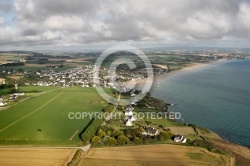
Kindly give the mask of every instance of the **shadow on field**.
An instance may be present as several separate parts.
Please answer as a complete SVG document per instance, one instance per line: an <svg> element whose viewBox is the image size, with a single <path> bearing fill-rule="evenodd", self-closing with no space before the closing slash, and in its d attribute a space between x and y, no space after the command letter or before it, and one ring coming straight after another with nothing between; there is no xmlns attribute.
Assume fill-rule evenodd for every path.
<svg viewBox="0 0 250 166"><path fill-rule="evenodd" d="M94 120L94 117L83 129L78 135L79 139L82 140L82 137L81 136L91 124Z"/></svg>

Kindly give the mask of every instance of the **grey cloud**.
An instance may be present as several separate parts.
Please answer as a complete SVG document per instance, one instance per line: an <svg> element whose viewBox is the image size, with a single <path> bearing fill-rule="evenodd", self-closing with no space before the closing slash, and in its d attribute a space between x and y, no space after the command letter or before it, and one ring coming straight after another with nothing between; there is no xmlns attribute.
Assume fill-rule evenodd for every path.
<svg viewBox="0 0 250 166"><path fill-rule="evenodd" d="M15 25L17 25L16 34L12 31L17 37L10 42L6 40L6 43L16 45L16 43L39 45L68 44L83 44L103 42L126 41L136 41L140 42L155 41L178 41L182 42L195 41L203 41L207 42L217 40L246 38L250 38L250 24L248 20L250 19L250 5L249 1L225 0L213 0L209 1L205 0L177 0L173 1L159 0L131 0L123 1L109 0L105 1L97 0L93 1L85 0L15 0L14 4L16 11Z"/></svg>
<svg viewBox="0 0 250 166"><path fill-rule="evenodd" d="M3 10L5 12L9 12L12 8L12 6L11 5L4 2L1 2L0 0L0 10Z"/></svg>
<svg viewBox="0 0 250 166"><path fill-rule="evenodd" d="M39 32L37 30L31 29L26 29L22 31L22 35L25 36L33 36L38 34Z"/></svg>
<svg viewBox="0 0 250 166"><path fill-rule="evenodd" d="M63 16L78 15L90 15L94 13L97 11L99 6L100 2L99 0L95 1L83 0L52 0L54 1L48 0L35 0L31 1L27 0L22 0L24 1L16 1L16 6L20 11L19 15L19 19L27 19L31 21L42 21L47 18L51 16L59 15Z"/></svg>

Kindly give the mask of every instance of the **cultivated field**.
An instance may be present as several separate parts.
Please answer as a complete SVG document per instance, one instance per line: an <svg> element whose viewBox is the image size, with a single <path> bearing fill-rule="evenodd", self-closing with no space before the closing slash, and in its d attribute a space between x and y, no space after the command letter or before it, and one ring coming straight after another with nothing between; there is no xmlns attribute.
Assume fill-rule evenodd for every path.
<svg viewBox="0 0 250 166"><path fill-rule="evenodd" d="M189 166L187 165L198 166L203 165L207 166L228 165L232 165L230 158L226 156L213 153L209 152L205 149L194 147L190 147L178 145L169 145L166 144L162 145L155 145L133 146L129 147L97 148L92 148L85 157L79 162L78 166L91 165L95 165L116 166L114 165L124 166L128 165L133 166L164 166L169 165L173 166L182 165Z"/></svg>
<svg viewBox="0 0 250 166"><path fill-rule="evenodd" d="M30 166L36 166L34 165L41 166L61 166L65 164L66 165L76 150L72 149L56 149L36 148L0 148L0 165L7 166L21 165Z"/></svg>
<svg viewBox="0 0 250 166"><path fill-rule="evenodd" d="M16 145L20 144L31 145L76 145L79 141L79 134L87 125L90 122L91 118L69 120L68 114L71 112L92 112L101 111L106 102L99 96L94 88L82 88L78 87L68 88L58 88L54 89L49 87L43 89L48 91L43 94L29 99L0 112L0 145ZM44 88L26 87L28 88L20 88L23 90L40 90Z"/></svg>
<svg viewBox="0 0 250 166"><path fill-rule="evenodd" d="M172 133L176 134L177 133L183 135L192 135L196 134L193 128L191 127L186 126L188 127L185 126L179 127L180 126L177 126L173 127L166 127L169 128L172 132Z"/></svg>

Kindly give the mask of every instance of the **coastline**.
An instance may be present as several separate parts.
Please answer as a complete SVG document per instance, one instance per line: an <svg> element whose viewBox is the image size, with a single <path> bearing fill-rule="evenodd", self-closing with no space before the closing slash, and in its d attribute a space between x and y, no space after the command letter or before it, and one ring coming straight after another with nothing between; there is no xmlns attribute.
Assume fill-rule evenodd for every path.
<svg viewBox="0 0 250 166"><path fill-rule="evenodd" d="M224 58L222 59L217 60L213 61L210 61L206 63L194 63L190 66L186 67L176 70L166 73L159 75L154 76L153 81L153 83L158 83L156 82L164 78L180 73L190 71L199 70L213 64L222 63L230 60L225 58ZM136 82L136 87L139 88L144 85L146 84L146 80L148 80L145 78L143 79L139 79L135 80ZM131 82L132 81L127 81L129 82L124 82L120 84L123 86L125 86Z"/></svg>
<svg viewBox="0 0 250 166"><path fill-rule="evenodd" d="M229 141L223 138L217 133L211 130L207 129L207 130L211 131L211 132L213 136L209 136L209 135L206 136L204 135L206 138L219 148L226 151L230 153L230 155L234 157L237 162L238 165L250 165L250 148L241 144ZM230 59L224 59L226 58L218 60L205 63L198 63L194 64L191 66L187 67L167 73L160 75L154 77L154 83L158 83L156 82L167 77L172 76L176 74L181 73L188 71L193 71L202 69L211 65L216 64L222 63L232 60ZM137 81L138 87L145 85L146 81L146 79L144 79L142 80ZM200 125L196 124L194 125L198 125L199 126Z"/></svg>
<svg viewBox="0 0 250 166"><path fill-rule="evenodd" d="M250 148L240 144L233 142L227 141L229 140L224 139L217 133L213 131L209 130L210 131L212 132L214 136L212 137L208 136L207 138L212 142L218 147L221 149L225 150L231 154L236 160L238 165L246 165L250 164ZM183 72L199 70L209 66L210 65L227 62L228 61L230 61L230 59L223 58L225 59L221 59L213 61L212 61L205 63L195 63L188 67L185 67L181 69L172 71L168 73L165 73L161 75L154 76L154 82L152 83L157 83L158 81L167 77L175 75L179 73L183 73ZM142 86L144 86L146 83L146 79L142 79L140 80L136 80L137 84L136 87L139 88ZM126 82L126 83L122 85L125 85L129 82Z"/></svg>
<svg viewBox="0 0 250 166"><path fill-rule="evenodd" d="M238 165L244 165L242 166L249 165L250 163L250 148L237 143L231 142L227 140L222 138L220 135L213 131L205 128L207 130L211 132L209 133L201 133L199 130L199 135L200 135L208 141L212 143L217 147L229 153L236 161ZM196 126L199 128L200 128L199 126L195 125Z"/></svg>

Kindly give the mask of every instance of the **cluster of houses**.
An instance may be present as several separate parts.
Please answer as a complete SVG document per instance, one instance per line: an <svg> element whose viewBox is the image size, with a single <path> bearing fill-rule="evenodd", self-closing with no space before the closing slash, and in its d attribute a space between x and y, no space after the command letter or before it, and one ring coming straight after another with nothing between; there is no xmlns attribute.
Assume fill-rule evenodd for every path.
<svg viewBox="0 0 250 166"><path fill-rule="evenodd" d="M126 106L125 115L125 125L128 126L133 126L132 122L136 121L136 119L133 114L133 112L134 108L130 105L128 105ZM141 133L144 135L155 136L159 134L159 131L156 129L152 127L145 127L145 131Z"/></svg>
<svg viewBox="0 0 250 166"><path fill-rule="evenodd" d="M125 117L125 122L126 126L133 126L132 122L136 121L136 119L133 114L133 112L134 108L130 105L128 105L127 107L126 105L125 115L126 119Z"/></svg>
<svg viewBox="0 0 250 166"><path fill-rule="evenodd" d="M133 112L134 108L130 105L127 105L126 107L125 114L125 121L124 121L126 126L133 126L133 122L137 120L136 119L133 114ZM159 134L159 131L155 128L150 126L146 126L148 127L145 127L143 133L142 131L142 135L147 136L155 136ZM183 136L179 134L175 134L173 140L174 142L179 143L186 143L187 139Z"/></svg>
<svg viewBox="0 0 250 166"><path fill-rule="evenodd" d="M7 96L9 97L6 98L2 98L1 96L0 101L0 107L5 106L9 103L8 102L14 101L17 100L20 96L24 96L26 94L22 93L14 93Z"/></svg>
<svg viewBox="0 0 250 166"><path fill-rule="evenodd" d="M131 79L138 78L143 79L145 75L141 74L134 73L130 71L119 72L119 74L114 74L110 75L110 73L107 68L103 67L101 69L98 73L97 70L98 69L96 65L84 65L86 66L66 70L64 71L55 71L57 70L51 68L49 69L39 71L41 72L36 72L37 78L38 76L39 80L33 83L25 83L26 85L30 85L30 84L34 85L43 86L63 86L67 87L72 86L91 87L95 87L97 85L96 84L95 80L99 80L101 86L108 88L117 88L118 85L112 82L109 81L112 80L116 80L116 82L119 82L119 80L133 80Z"/></svg>
<svg viewBox="0 0 250 166"><path fill-rule="evenodd" d="M93 78L95 65L87 65L84 67L82 67L70 69L63 71L57 71L51 68L49 69L43 70L39 72L35 73L40 77L40 80L35 83L33 83L33 85L44 86L66 86L66 87L70 86L74 86L79 85L77 86L87 87L94 86ZM27 82L26 85L29 85Z"/></svg>

